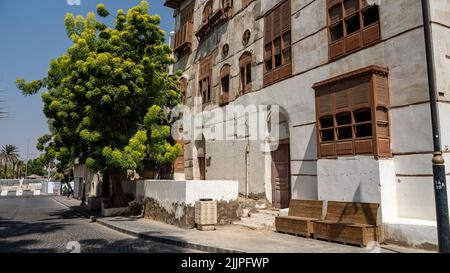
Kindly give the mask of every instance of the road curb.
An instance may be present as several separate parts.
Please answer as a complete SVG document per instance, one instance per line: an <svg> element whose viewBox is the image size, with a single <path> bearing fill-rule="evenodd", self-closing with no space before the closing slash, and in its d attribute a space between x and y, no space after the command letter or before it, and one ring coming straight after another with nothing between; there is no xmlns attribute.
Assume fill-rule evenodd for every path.
<svg viewBox="0 0 450 273"><path fill-rule="evenodd" d="M222 248L209 246L198 244L188 242L171 238L155 236L143 233L136 232L110 224L100 218L96 218L95 223L116 231L135 237L141 239L180 247L190 249L206 252L213 253L244 253L244 252ZM52 199L66 207L77 211L88 217L91 215L87 212L76 207L72 207L64 203L53 197Z"/></svg>
<svg viewBox="0 0 450 273"><path fill-rule="evenodd" d="M155 236L143 233L137 232L132 231L127 229L115 226L108 223L101 219L96 219L96 223L103 226L134 237L155 242L167 244L189 249L212 253L244 253L244 252L222 248L209 246L198 244L188 242L171 238Z"/></svg>

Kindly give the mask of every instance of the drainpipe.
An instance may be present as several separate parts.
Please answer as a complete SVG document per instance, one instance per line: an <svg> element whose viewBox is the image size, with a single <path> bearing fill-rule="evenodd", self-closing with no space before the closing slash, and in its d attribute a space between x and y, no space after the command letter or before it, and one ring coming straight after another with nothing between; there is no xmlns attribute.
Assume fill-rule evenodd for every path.
<svg viewBox="0 0 450 273"><path fill-rule="evenodd" d="M246 144L246 153L245 157L246 163L245 161L246 167L246 198L250 197L249 196L249 173L250 165L249 161L250 143L250 137L249 133L246 132L247 143ZM246 119L245 121L246 131L249 127L249 123L247 119L247 117L244 118Z"/></svg>
<svg viewBox="0 0 450 273"><path fill-rule="evenodd" d="M246 198L250 197L249 196L249 143L247 143L246 148Z"/></svg>
<svg viewBox="0 0 450 273"><path fill-rule="evenodd" d="M450 253L450 238L449 217L446 182L446 175L440 135L439 120L439 115L437 101L437 95L436 80L434 56L429 4L429 0L422 0L422 9L424 25L427 67L429 88L430 103L432 124L434 151L433 161L433 174L436 209L437 221L437 230L438 236L439 252L444 253Z"/></svg>

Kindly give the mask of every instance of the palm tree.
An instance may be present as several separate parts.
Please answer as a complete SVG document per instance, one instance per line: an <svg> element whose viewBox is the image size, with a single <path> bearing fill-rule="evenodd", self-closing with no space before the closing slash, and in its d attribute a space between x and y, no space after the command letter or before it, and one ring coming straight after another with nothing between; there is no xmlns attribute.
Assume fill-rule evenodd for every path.
<svg viewBox="0 0 450 273"><path fill-rule="evenodd" d="M4 165L4 175L6 179L7 177L7 167L9 162L15 162L19 159L19 155L18 154L19 150L17 146L9 144L5 145L2 145L1 149L0 150L0 159L3 161Z"/></svg>

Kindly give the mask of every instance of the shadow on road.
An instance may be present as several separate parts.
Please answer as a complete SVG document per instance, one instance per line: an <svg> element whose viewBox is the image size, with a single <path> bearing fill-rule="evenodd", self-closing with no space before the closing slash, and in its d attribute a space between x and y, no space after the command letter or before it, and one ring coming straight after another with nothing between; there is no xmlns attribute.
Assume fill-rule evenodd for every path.
<svg viewBox="0 0 450 273"><path fill-rule="evenodd" d="M87 214L84 214L79 211L76 207L72 207L68 209L62 209L48 214L51 218L42 219L41 221L55 220L58 219L73 219L88 218Z"/></svg>
<svg viewBox="0 0 450 273"><path fill-rule="evenodd" d="M88 239L79 241L81 248L81 252L94 253L184 253L191 252L194 250L184 249L179 247L163 244L153 243L153 242L135 239L128 239L118 240L113 242L109 242L105 240L101 239Z"/></svg>
<svg viewBox="0 0 450 273"><path fill-rule="evenodd" d="M17 240L17 238L22 236L37 237L41 234L50 233L64 228L66 224L48 222L29 223L20 221L10 220L0 217L0 253L10 252L43 253L52 253L56 250L44 248L35 248L31 249L32 245L40 243L42 241L38 239L21 239Z"/></svg>

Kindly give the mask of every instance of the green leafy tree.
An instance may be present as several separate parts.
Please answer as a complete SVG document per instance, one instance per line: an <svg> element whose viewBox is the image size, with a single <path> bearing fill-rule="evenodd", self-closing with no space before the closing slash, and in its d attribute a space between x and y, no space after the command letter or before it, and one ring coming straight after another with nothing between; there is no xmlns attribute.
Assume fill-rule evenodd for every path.
<svg viewBox="0 0 450 273"><path fill-rule="evenodd" d="M41 93L44 104L44 113L49 120L50 134L39 139L38 148L45 152L46 160L58 162L58 171L63 172L72 166L76 160L87 165L90 170L95 172L100 171L111 181L113 204L117 206L125 205L121 183L127 169L140 169L144 158L149 157L159 164L166 164L175 159L181 148L172 141L167 131L172 121L162 110L179 105L181 95L178 90L179 73L169 76L168 66L174 63L171 48L164 42L165 33L159 28L160 16L149 14L149 7L147 1L142 1L139 5L132 8L126 13L122 10L117 11L114 28L98 21L94 13L90 13L85 17L67 14L65 20L67 35L74 44L62 56L51 61L47 76L43 79L27 83L22 79L17 80L16 85L26 95L34 94L44 87L49 91ZM101 3L97 8L97 14L103 17L111 15Z"/></svg>
<svg viewBox="0 0 450 273"><path fill-rule="evenodd" d="M43 176L47 175L46 168L47 167L42 157L40 157L33 159L29 160L27 164L28 164L27 169L28 173L31 174L42 176Z"/></svg>
<svg viewBox="0 0 450 273"><path fill-rule="evenodd" d="M0 150L0 158L3 163L4 168L3 172L4 178L12 177L9 175L8 168L8 164L13 164L19 160L19 150L17 146L9 144L2 145L2 146Z"/></svg>

